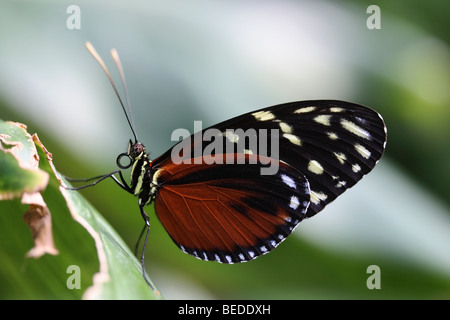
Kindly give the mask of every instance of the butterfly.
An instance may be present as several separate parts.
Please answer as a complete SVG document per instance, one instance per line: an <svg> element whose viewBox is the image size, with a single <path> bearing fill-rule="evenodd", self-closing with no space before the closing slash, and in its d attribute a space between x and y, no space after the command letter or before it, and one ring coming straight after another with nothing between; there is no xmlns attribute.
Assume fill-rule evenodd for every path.
<svg viewBox="0 0 450 320"><path fill-rule="evenodd" d="M182 251L199 259L231 264L248 261L271 251L290 235L302 220L312 217L373 169L382 156L386 146L387 132L383 119L379 113L367 107L353 103L334 100L317 100L286 103L246 113L222 122L186 137L158 158L151 160L144 145L139 143L129 107L128 114L105 65L91 44L87 42L88 49L104 69L118 97L134 137L129 143L128 150L117 157L117 164L119 169L103 176L95 177L96 181L84 187L91 186L110 177L123 189L138 198L138 206L145 224L140 237L146 232L141 259L144 270L144 253L150 229L149 217L144 210L145 205L154 204L156 214L173 241ZM114 49L111 53L121 74L123 84L126 89L122 68L117 53ZM131 178L128 184L120 169L131 169Z"/></svg>

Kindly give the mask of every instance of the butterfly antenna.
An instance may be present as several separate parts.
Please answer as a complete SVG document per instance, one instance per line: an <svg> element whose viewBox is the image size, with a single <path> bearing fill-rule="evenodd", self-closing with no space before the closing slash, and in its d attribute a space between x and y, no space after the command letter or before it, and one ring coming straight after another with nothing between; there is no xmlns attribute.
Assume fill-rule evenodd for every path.
<svg viewBox="0 0 450 320"><path fill-rule="evenodd" d="M122 79L129 112L130 112L130 117L129 117L123 102L110 74L104 62L93 46L89 41L84 44L89 52L100 65L107 76L117 96L123 111L134 136L135 142L139 141L138 140L132 117L131 109L127 92L127 88L126 88L124 75L122 66L119 59L116 49L111 50L111 53L116 64L119 70L120 75ZM131 121L129 120L131 116Z"/></svg>
<svg viewBox="0 0 450 320"><path fill-rule="evenodd" d="M128 112L130 116L131 124L133 133L136 140L135 142L137 142L137 138L133 116L130 102L124 73L123 69L118 53L116 49L112 49L111 51L111 55L119 71L119 72L121 79L127 105L128 109Z"/></svg>

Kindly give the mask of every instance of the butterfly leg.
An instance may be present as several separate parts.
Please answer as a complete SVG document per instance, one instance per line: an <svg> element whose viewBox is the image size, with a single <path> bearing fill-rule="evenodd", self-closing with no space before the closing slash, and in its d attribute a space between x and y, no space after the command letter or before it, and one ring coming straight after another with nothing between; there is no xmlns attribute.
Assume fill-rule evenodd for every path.
<svg viewBox="0 0 450 320"><path fill-rule="evenodd" d="M67 190L80 190L89 187L93 186L109 177L113 177L114 180L114 174L115 174L121 170L117 170L110 173L103 175L85 179L80 179L72 178L62 175L65 178L69 181L81 182L85 182L95 180L95 181L89 184L83 186L77 187L67 187L63 185L61 186Z"/></svg>
<svg viewBox="0 0 450 320"><path fill-rule="evenodd" d="M131 188L126 181L123 176L122 172L119 169L118 171L120 179L120 181L113 175L111 175L111 178L123 189L129 193L133 193Z"/></svg>
<svg viewBox="0 0 450 320"><path fill-rule="evenodd" d="M135 245L134 251L134 255L137 256L140 242L141 242L142 237L144 233L148 227L145 223L140 233L137 241Z"/></svg>
<svg viewBox="0 0 450 320"><path fill-rule="evenodd" d="M129 193L133 193L132 192L131 188L125 180L120 170L117 170L110 173L104 175L96 176L91 178L83 179L72 178L65 176L61 174L61 175L69 181L76 182L85 182L95 180L95 181L89 184L83 186L77 187L67 187L63 185L62 186L64 189L69 190L79 190L96 185L98 183L110 177L115 181L117 185ZM113 174L119 173L120 180Z"/></svg>
<svg viewBox="0 0 450 320"><path fill-rule="evenodd" d="M145 237L142 251L140 259L141 260L142 272L144 279L153 291L154 290L153 286L147 278L146 276L145 265L145 252L148 241L148 239L150 231L150 225L149 218L145 211L144 212L143 206L139 206L141 214L145 222L145 224L143 228L139 237L138 242L136 245L136 251L141 238L145 230L146 229L147 229Z"/></svg>

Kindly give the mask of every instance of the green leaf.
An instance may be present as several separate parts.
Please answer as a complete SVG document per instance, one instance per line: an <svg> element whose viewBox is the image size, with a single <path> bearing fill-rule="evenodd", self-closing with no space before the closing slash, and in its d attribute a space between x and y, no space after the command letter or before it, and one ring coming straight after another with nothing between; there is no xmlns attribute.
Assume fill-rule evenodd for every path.
<svg viewBox="0 0 450 320"><path fill-rule="evenodd" d="M0 299L80 299L161 299L159 291L150 289L142 277L141 265L121 238L102 216L78 192L66 190L60 186L59 175L51 162L52 156L41 143L36 135L30 136L23 125L0 121L1 148L0 153L0 183L2 195L6 195L0 203L0 284ZM53 247L50 251L46 251L48 243L41 243L50 237ZM38 166L26 167L24 163L33 163L33 158ZM30 260L26 255L36 258ZM9 169L14 170L14 174L10 173ZM34 201L36 197L43 200Z"/></svg>
<svg viewBox="0 0 450 320"><path fill-rule="evenodd" d="M26 127L18 123L11 122L7 122L0 120L0 178L0 199L10 199L20 196L25 192L34 192L43 189L47 183L48 179L48 174L37 167L38 162L32 155L36 153L36 149L30 135L27 134Z"/></svg>
<svg viewBox="0 0 450 320"><path fill-rule="evenodd" d="M151 291L149 287L143 279L141 268L140 264L120 237L107 222L78 192L70 191L60 188L63 194L74 219L82 225L90 234L94 240L97 249L98 257L100 264L99 272L94 276L94 286L89 288L84 298L95 299L159 299L160 295L158 291Z"/></svg>

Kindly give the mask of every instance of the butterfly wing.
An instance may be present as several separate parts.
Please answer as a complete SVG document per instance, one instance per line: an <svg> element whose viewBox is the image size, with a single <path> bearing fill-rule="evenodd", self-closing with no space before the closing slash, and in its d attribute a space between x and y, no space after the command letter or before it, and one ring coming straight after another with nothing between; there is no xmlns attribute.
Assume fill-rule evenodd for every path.
<svg viewBox="0 0 450 320"><path fill-rule="evenodd" d="M155 202L155 209L160 220L173 240L183 251L203 260L214 260L225 263L241 262L250 260L273 249L292 232L295 227L305 216L309 203L309 184L300 172L286 164L281 164L275 176L260 175L260 165L237 164L233 165L219 164L177 164L167 161L158 175L158 179L162 184ZM245 157L247 162L259 156L244 154L235 154L236 159Z"/></svg>
<svg viewBox="0 0 450 320"><path fill-rule="evenodd" d="M245 261L265 252L262 248L269 250L276 246L278 234L284 239L303 218L313 216L372 170L382 155L386 144L386 130L382 117L372 109L359 105L341 101L320 100L287 103L247 113L215 125L180 142L151 164L154 172L160 169L157 181L159 186L155 207L158 216L172 238L184 251L202 259L229 262ZM267 176L261 175L261 165L235 164L205 164L223 157L234 159L258 160L270 158L279 170ZM270 215L262 209L273 207L272 227L258 231L259 225ZM192 164L173 164L174 149L183 150L179 158ZM298 202L296 214L286 215L290 207ZM286 191L291 180L300 189ZM212 142L223 148L208 149ZM201 157L207 149L208 156ZM307 212L298 215L298 210ZM226 181L227 187L220 185ZM254 199L246 203L245 199ZM262 146L259 141L266 141ZM251 217L245 216L252 212ZM221 179L222 175L228 179Z"/></svg>
<svg viewBox="0 0 450 320"><path fill-rule="evenodd" d="M279 129L280 133L279 146L279 159L298 169L305 175L310 184L311 192L311 204L307 212L308 217L315 215L342 193L354 185L366 174L372 170L381 157L385 149L387 134L385 125L381 115L369 108L356 104L340 101L318 100L320 101L304 101L284 104L262 109L221 123L216 126L224 130L228 128L245 128L252 127L256 129Z"/></svg>

